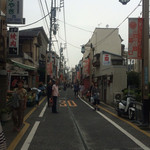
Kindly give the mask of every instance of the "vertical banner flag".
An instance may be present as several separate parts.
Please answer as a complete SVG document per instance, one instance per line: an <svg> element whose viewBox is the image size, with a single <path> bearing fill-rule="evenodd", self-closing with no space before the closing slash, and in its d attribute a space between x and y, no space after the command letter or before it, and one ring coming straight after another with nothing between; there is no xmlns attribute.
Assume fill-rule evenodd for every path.
<svg viewBox="0 0 150 150"><path fill-rule="evenodd" d="M111 65L111 55L107 54L103 54L103 65Z"/></svg>
<svg viewBox="0 0 150 150"><path fill-rule="evenodd" d="M7 0L7 12L6 17L7 23L12 24L22 24L26 21L23 19L23 0Z"/></svg>
<svg viewBox="0 0 150 150"><path fill-rule="evenodd" d="M89 76L90 74L90 60L91 59L87 58L83 61L83 73L84 75Z"/></svg>
<svg viewBox="0 0 150 150"><path fill-rule="evenodd" d="M52 78L52 71L53 67L52 66L52 62L48 62L50 63L47 63L47 75L50 75Z"/></svg>
<svg viewBox="0 0 150 150"><path fill-rule="evenodd" d="M9 54L14 55L18 55L19 53L19 32L18 28L14 27L15 28L9 28Z"/></svg>
<svg viewBox="0 0 150 150"><path fill-rule="evenodd" d="M142 59L142 36L143 22L143 18L129 18L129 33L128 48L128 58L131 59Z"/></svg>

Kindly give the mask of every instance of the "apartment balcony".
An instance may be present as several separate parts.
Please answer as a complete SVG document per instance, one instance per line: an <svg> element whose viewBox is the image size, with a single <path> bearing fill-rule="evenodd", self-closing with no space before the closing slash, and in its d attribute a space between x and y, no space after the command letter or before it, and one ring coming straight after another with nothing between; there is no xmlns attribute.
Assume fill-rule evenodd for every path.
<svg viewBox="0 0 150 150"><path fill-rule="evenodd" d="M94 55L92 63L94 67L99 67L100 65L100 54L95 54L97 55Z"/></svg>

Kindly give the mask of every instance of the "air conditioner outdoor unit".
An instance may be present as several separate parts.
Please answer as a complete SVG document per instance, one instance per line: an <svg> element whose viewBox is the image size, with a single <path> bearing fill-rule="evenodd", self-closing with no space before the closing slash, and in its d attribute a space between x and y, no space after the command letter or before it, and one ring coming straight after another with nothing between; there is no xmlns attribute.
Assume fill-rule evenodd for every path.
<svg viewBox="0 0 150 150"><path fill-rule="evenodd" d="M114 92L113 95L113 99L115 104L117 100L121 100L123 97L123 93L121 92Z"/></svg>

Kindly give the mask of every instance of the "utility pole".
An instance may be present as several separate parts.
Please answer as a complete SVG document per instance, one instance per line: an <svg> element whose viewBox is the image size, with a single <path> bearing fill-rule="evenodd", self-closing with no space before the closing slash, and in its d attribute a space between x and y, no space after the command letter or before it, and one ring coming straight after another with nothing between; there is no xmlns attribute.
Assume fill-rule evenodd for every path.
<svg viewBox="0 0 150 150"><path fill-rule="evenodd" d="M149 124L150 116L150 101L148 97L149 91L148 83L149 81L149 0L143 0L142 3L142 9L143 25L143 29L142 46L142 93L143 113L143 125L146 126ZM123 4L127 4L130 0L118 0Z"/></svg>
<svg viewBox="0 0 150 150"><path fill-rule="evenodd" d="M50 60L50 64L52 62L52 33L53 23L56 21L56 0L51 0L51 7L50 20L50 24L49 39L49 50ZM45 78L45 83L47 84L48 81L47 80L48 75L47 74L47 65L48 63L47 62L48 56L46 51L46 63ZM48 66L50 67L52 65ZM52 5L54 5L55 3L55 6Z"/></svg>
<svg viewBox="0 0 150 150"><path fill-rule="evenodd" d="M3 107L6 103L6 99L8 83L7 77L6 64L6 58L7 42L7 29L6 18L4 14L6 14L6 1L2 0L0 0L0 107Z"/></svg>
<svg viewBox="0 0 150 150"><path fill-rule="evenodd" d="M149 87L148 88L149 76L148 74L149 70L149 66L148 68L149 64L149 0L143 0L142 12L143 20L143 34L142 51L142 55L143 53L142 60L142 94L143 110L143 124L147 124L148 126L149 120L149 108L150 110L149 106L150 100L148 99Z"/></svg>

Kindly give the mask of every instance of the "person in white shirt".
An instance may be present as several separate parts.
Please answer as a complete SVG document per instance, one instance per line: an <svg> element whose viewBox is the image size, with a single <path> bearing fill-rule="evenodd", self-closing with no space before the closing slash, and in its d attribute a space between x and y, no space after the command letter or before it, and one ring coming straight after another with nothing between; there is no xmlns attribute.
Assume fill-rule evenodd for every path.
<svg viewBox="0 0 150 150"><path fill-rule="evenodd" d="M58 84L58 80L56 80L53 85L52 88L53 104L52 109L52 113L57 113L57 108L56 107L57 103L57 99L59 95Z"/></svg>

